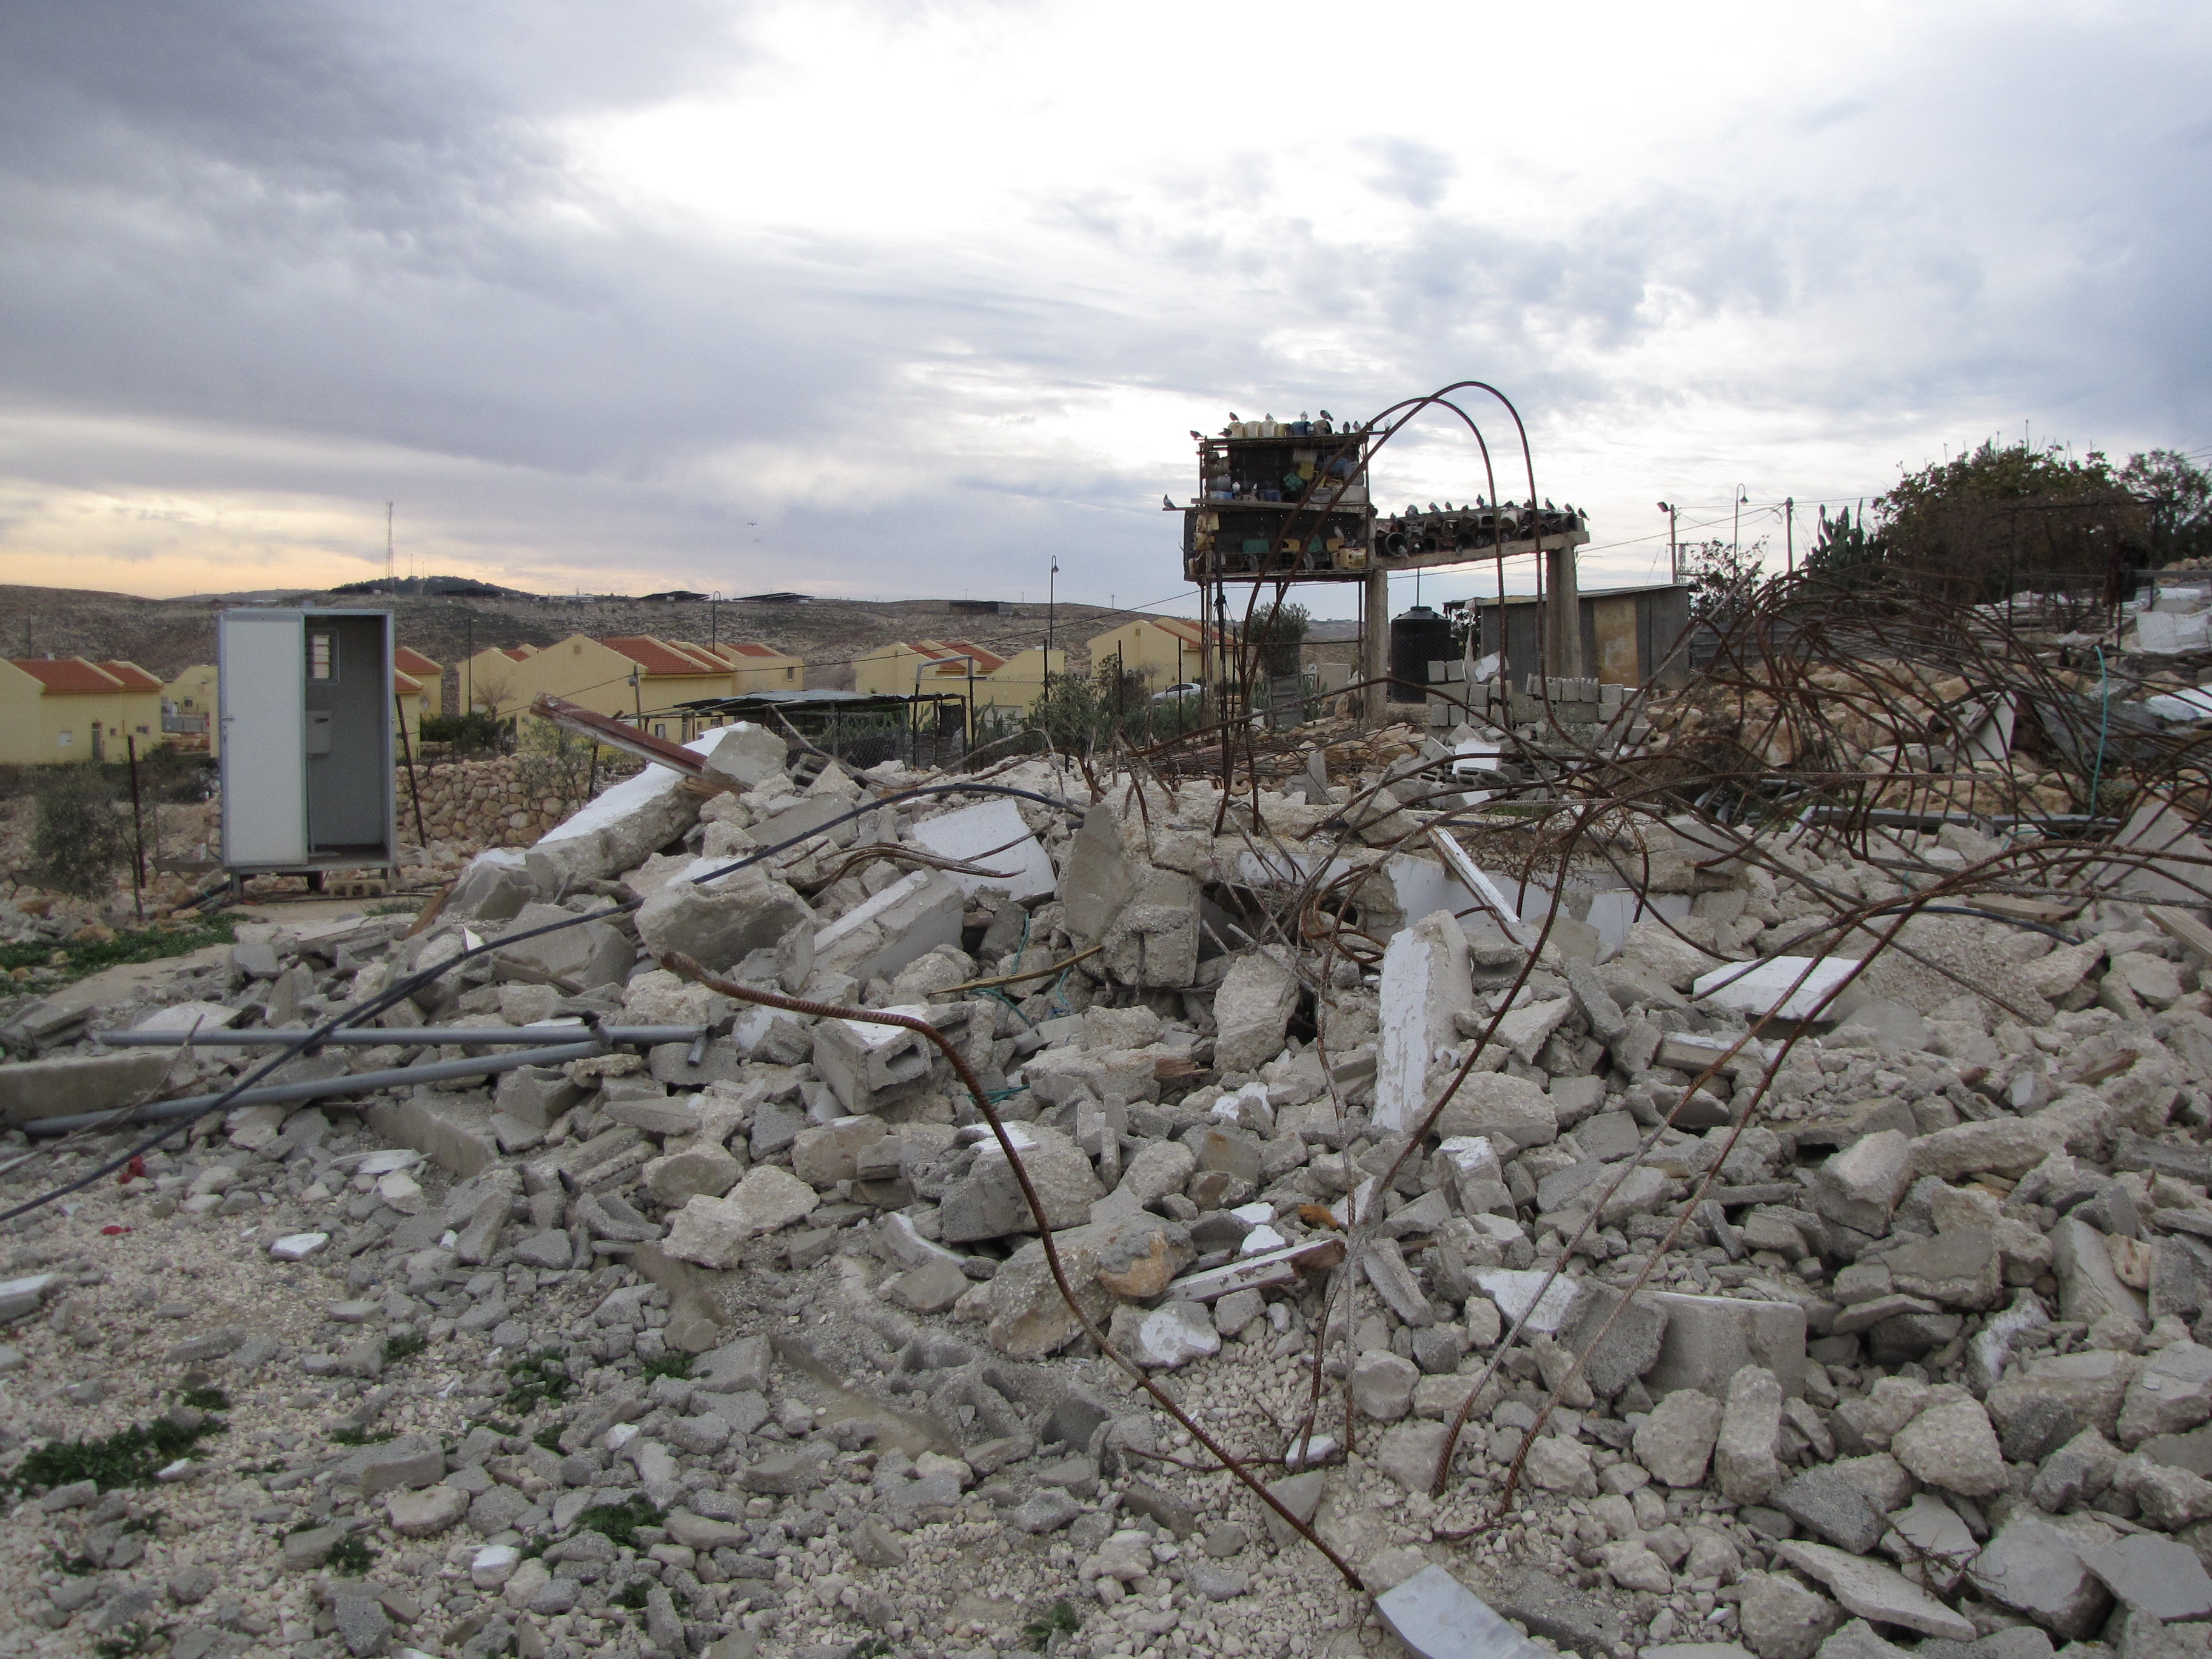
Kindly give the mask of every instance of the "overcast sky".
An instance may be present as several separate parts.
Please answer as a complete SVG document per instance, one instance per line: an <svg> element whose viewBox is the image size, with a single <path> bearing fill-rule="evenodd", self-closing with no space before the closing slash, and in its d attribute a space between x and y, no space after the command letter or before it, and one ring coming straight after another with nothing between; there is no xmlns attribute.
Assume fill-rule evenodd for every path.
<svg viewBox="0 0 2212 1659"><path fill-rule="evenodd" d="M211 0L202 5L21 0L0 12L0 580L166 594L348 580L382 574L386 500L396 501L400 569L471 574L536 590L798 589L860 597L1042 597L1053 552L1064 597L1146 604L1183 592L1164 493L1194 490L1189 429L1269 413L1358 415L1463 377L1496 383L1528 422L1539 493L1589 510L1585 586L1650 578L1663 543L1662 496L1724 536L1738 486L1752 498L1741 535L1783 537L1776 501L1856 501L1958 444L2025 429L2085 448L2211 447L2212 13L2202 4L1622 5L736 4L702 0ZM1472 447L1443 428L1386 452L1383 501L1468 500L1484 487ZM1512 447L1510 417L1475 410L1494 447ZM1468 591L1473 576L1428 578L1425 598Z"/></svg>

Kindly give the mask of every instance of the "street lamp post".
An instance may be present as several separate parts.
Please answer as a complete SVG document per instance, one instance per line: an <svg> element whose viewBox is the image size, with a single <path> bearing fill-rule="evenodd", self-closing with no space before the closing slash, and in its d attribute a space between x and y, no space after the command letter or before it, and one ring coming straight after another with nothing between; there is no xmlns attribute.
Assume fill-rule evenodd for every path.
<svg viewBox="0 0 2212 1659"><path fill-rule="evenodd" d="M1669 524L1668 542L1670 583L1679 583L1680 577L1679 561L1679 545L1676 529L1677 509L1674 505L1662 501L1656 503L1658 509L1668 515Z"/></svg>

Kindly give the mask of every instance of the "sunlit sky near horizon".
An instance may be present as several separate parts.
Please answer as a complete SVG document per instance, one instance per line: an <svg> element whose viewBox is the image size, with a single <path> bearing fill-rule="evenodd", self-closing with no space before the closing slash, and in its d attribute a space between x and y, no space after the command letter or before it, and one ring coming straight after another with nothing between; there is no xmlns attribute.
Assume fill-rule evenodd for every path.
<svg viewBox="0 0 2212 1659"><path fill-rule="evenodd" d="M1194 489L1189 432L1242 415L1356 415L1468 376L1503 387L1529 423L1539 492L1590 513L1584 586L1637 583L1664 574L1663 498L1682 505L1685 539L1741 531L1782 556L1781 502L1855 504L1912 468L1991 435L2107 449L2209 448L2212 13L2180 4L1223 7L985 3L228 3L188 9L88 1L8 11L0 32L0 580L167 594L338 583L381 574L390 499L401 572L465 574L536 591L791 588L859 598L1042 597L1054 553L1063 598L1181 608L1176 521L1159 507ZM1468 499L1484 486L1472 447L1440 424L1393 446L1376 482L1385 503ZM1492 582L1487 568L1425 579L1431 599ZM1349 589L1305 595L1316 615L1350 615Z"/></svg>

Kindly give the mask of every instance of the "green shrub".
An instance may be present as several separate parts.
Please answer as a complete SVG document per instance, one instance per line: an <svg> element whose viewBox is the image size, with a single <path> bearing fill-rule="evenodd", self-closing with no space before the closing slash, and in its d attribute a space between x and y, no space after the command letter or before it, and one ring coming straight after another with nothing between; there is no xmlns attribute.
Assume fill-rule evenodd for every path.
<svg viewBox="0 0 2212 1659"><path fill-rule="evenodd" d="M134 847L131 821L119 808L115 787L96 768L68 766L51 769L33 784L33 872L42 886L82 897L104 896L115 874L128 866Z"/></svg>

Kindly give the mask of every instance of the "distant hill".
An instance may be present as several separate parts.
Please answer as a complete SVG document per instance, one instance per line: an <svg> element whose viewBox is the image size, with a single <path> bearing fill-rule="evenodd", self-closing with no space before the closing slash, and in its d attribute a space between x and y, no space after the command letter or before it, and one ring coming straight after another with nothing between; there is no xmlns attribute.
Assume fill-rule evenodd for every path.
<svg viewBox="0 0 2212 1659"><path fill-rule="evenodd" d="M329 591L335 594L353 596L462 597L536 599L537 595L467 578L447 575L397 578L388 583L381 578L342 585Z"/></svg>
<svg viewBox="0 0 2212 1659"><path fill-rule="evenodd" d="M649 635L674 639L758 641L805 660L811 687L850 687L852 662L896 640L962 639L1002 655L1043 644L1047 621L1043 605L1011 605L996 616L963 611L945 599L869 602L819 597L803 604L533 595L459 578L425 577L416 583L461 582L475 592L385 594L380 581L332 590L269 590L163 599L88 590L0 585L0 654L71 656L134 661L166 680L191 664L214 660L216 614L240 605L390 609L399 641L449 667L490 645L547 646L570 635ZM1071 670L1088 672L1087 640L1139 613L1062 602L1056 609L1054 644L1068 653Z"/></svg>

